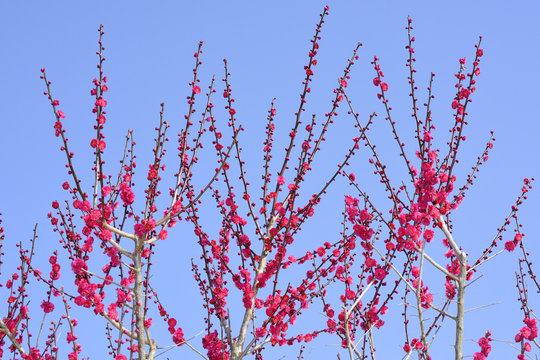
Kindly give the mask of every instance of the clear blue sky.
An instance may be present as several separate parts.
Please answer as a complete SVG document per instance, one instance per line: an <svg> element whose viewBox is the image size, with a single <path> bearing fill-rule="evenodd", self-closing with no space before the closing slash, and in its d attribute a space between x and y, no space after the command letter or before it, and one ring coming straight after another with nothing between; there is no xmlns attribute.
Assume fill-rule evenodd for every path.
<svg viewBox="0 0 540 360"><path fill-rule="evenodd" d="M158 118L159 103L166 102L166 118L178 129L187 107L185 102L197 42L204 40L201 73L204 87L213 74L222 77L222 58L229 60L238 118L247 129L242 141L252 178L257 180L266 112L271 99L276 96L278 134L287 134L297 103L311 36L325 2L317 1L152 1L5 1L0 4L2 69L0 139L0 205L7 237L7 266L14 264L13 243L30 238L33 224L39 222L38 256L43 265L58 241L46 219L52 200L64 198L60 186L66 177L60 144L54 136L52 113L44 95L38 69L46 66L53 91L67 117L65 123L81 174L90 175L90 131L93 125L89 92L96 71L97 27L105 24L106 71L109 81L108 161L113 164L119 159L123 136L128 128L134 129L140 164L145 167L152 147L150 134ZM538 105L540 22L540 5L535 1L477 1L464 3L427 1L330 1L330 14L323 29L319 61L307 114L328 109L331 92L356 42L364 42L349 83L351 96L359 113L383 112L371 82L374 74L369 62L376 53L390 85L389 95L399 127L406 139L412 132L405 63L406 25L407 14L415 19L417 84L424 89L431 70L437 74L435 115L441 147L450 124L454 77L460 57L472 58L479 34L483 36L482 72L472 104L459 174L464 175L482 149L491 129L498 140L486 166L481 170L476 185L454 218L456 235L473 255L490 242L517 195L524 177L540 178ZM510 340L522 325L514 282L517 254L504 254L483 269L484 277L471 287L467 308L502 301L500 305L468 314L465 338L478 339L490 328L495 339ZM172 310L176 309L187 336L193 336L203 329L197 291L190 276L189 256L197 256L196 248L183 249L191 239L180 231L175 232L159 265L173 273L170 286L156 278ZM333 239L339 236L339 214L343 193L350 192L342 181L329 195L317 223L325 227L306 227L305 242L318 235ZM315 173L322 176L346 150L343 144L351 138L352 120L342 116L331 132ZM538 221L540 194L535 188L520 213L529 249L540 255ZM386 343L387 339L401 334L399 315L401 308L397 300L387 328L376 341L380 358L400 358L402 341ZM397 150L382 115L372 134L382 152L393 162ZM99 358L104 354L92 346L103 327L93 324L87 331L79 329L84 355ZM335 358L334 339L308 344L309 359ZM382 192L365 162L357 161L355 173L373 194ZM450 350L451 332L442 332L433 358L442 360ZM515 357L510 345L494 342L493 359ZM184 349L169 354L169 358L196 358L195 354ZM470 340L464 348L470 356L479 348ZM433 290L437 301L444 294L442 284ZM294 358L294 352L282 351L288 360ZM206 162L211 170L215 163ZM33 305L41 302L39 295Z"/></svg>

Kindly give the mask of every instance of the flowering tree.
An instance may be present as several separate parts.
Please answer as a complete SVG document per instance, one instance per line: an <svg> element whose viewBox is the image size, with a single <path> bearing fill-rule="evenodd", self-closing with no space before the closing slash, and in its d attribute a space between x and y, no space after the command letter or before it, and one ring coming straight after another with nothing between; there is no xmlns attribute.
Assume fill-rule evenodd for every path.
<svg viewBox="0 0 540 360"><path fill-rule="evenodd" d="M318 120L316 114L306 121L304 115L316 64L326 6L312 38L299 102L285 149L275 160L274 139L276 108L273 100L268 110L262 156L261 191L253 191L240 144L243 128L237 118L227 60L221 88L213 78L204 91L199 79L203 42L198 45L185 118L174 148L178 156L171 182L165 181L165 156L169 128L162 103L154 138L153 160L144 167L145 191L138 196L135 184L137 166L133 132L128 131L118 169L106 164L107 80L104 71L103 26L99 28L97 76L90 92L93 101L94 133L88 141L94 156L91 179L83 179L70 147L59 100L54 97L45 69L40 71L54 115L54 130L66 158L67 179L62 186L67 195L65 201L53 201L49 219L62 248L50 255L46 272L36 266L36 228L29 248L19 244L21 264L4 283L8 306L0 321L0 354L23 359L56 359L66 351L70 360L93 354L81 346L77 336L78 321L69 314L72 306L80 307L104 323L111 359L153 359L175 347L191 347L194 356L212 360L260 358L273 346L299 345L299 358L303 358L304 346L322 333L338 337L342 350L336 352L351 359L375 359L375 337L389 309L401 307L394 298L402 299L405 358L429 359L437 331L444 325L455 328L454 349L456 359L463 359L466 290L480 266L504 251L522 250L517 281L525 325L515 337L520 360L538 344L536 320L528 302L527 276L539 290L525 246L517 212L532 184L527 178L512 209L482 253L470 258L464 240L454 238L452 216L464 198L494 143L493 133L468 177L460 185L454 171L467 122L467 108L475 91L483 51L478 42L470 71L465 58L459 60L455 97L450 103L455 112L447 144L438 149L432 133L436 125L431 112L433 73L431 77L424 112L421 116L416 93L412 20L408 19L408 67L416 150L410 154L396 128L388 96L390 92L377 57L373 58L373 81L408 176L396 186L368 133L377 113L364 120L356 112L346 87L361 44L356 45L332 93L328 111ZM151 285L155 267L151 262L163 241L181 241L169 231L183 220L191 225L201 254L191 265L205 312L204 333L192 340L184 333L181 314L168 311L171 300L160 298L160 290ZM346 154L316 192L308 194L314 160L318 155L341 105L357 126ZM308 249L298 252L302 229L314 214L330 186L343 177L349 183L343 209L335 209L336 216L343 215L343 231L332 241L311 238ZM348 165L363 146L388 198L389 208L376 205ZM30 321L29 284L32 277L47 290L41 303L42 325ZM294 324L313 308L321 308L324 314L319 328L300 328ZM201 153L205 147L215 153L216 161L204 182L193 180L204 171ZM491 351L491 331L480 337L474 359L485 359ZM219 214L217 234L211 231L217 220L205 218L201 209L214 206ZM516 229L513 239L505 242L503 250L495 251L509 225ZM155 337L156 318L164 320L169 337ZM440 306L430 289L443 286L446 294ZM45 341L41 336L47 316L63 313L50 323ZM431 240L442 236L445 249L439 255ZM215 96L223 96L225 113L216 111ZM66 339L60 338L61 328L67 329Z"/></svg>

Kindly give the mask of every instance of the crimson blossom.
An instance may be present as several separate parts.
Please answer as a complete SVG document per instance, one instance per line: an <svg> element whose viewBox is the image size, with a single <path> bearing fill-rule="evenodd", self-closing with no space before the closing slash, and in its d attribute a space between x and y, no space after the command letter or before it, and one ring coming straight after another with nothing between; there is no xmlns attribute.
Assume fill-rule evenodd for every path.
<svg viewBox="0 0 540 360"><path fill-rule="evenodd" d="M517 359L524 359L537 345L538 327L529 303L527 277L540 291L524 242L518 212L534 181L526 177L513 207L481 254L468 254L465 239L457 238L453 218L496 141L492 132L469 175L459 180L457 166L482 58L481 37L475 46L473 60L459 59L454 94L447 107L454 112L448 139L441 145L436 144L432 89L435 75L431 73L423 114L418 107L412 18L407 20L407 62L414 135L412 153L399 133L390 103L392 92L378 57L372 58L369 86L374 87L405 170L405 179L395 180L384 161L369 131L379 114L373 112L365 120L354 110L351 71L359 56L360 42L355 46L331 92L328 110L304 119L317 65L323 24L330 10L325 6L310 42L299 101L283 151L276 157L275 118L280 115L274 98L267 109L259 189L254 190L240 142L244 128L238 120L243 109L236 105L228 62L224 59L224 73L218 85L215 75L206 86L201 85L202 41L194 54L193 76L188 85L187 109L173 146L177 159L173 164L165 161L171 125L165 118L165 104L160 105L150 163L136 164L134 133L128 130L117 168L106 162L114 139L106 137L109 84L104 68L103 26L98 27L98 72L91 86L93 132L84 144L92 154L89 178L83 178L64 125L71 117L55 97L45 69L41 69L46 97L53 110L52 125L66 159L67 179L63 183L64 201L53 200L48 217L61 249L45 256L45 272L36 266L37 232L35 228L29 249L19 244L20 267L2 282L7 296L7 310L0 320L0 356L28 360L56 359L66 353L69 360L94 357L78 335L80 322L72 316L74 306L104 324L108 355L112 360L154 359L172 349L187 347L195 359L230 360L271 358L273 346L298 346L298 359L303 359L307 344L322 339L335 339L337 358L375 359L377 333L386 326L388 313L398 310L403 316L403 336L396 340L399 358L431 359L436 333L444 326L454 330L453 349L455 360L468 356L481 360L491 356L494 330L489 329L477 338L477 353L463 354L466 289L473 283L477 270L501 253L522 249L516 278L524 324L513 339L519 346ZM172 277L170 266L164 270L153 260L169 241L183 244L193 238L200 255L190 266L198 291L181 295L200 296L204 316L200 335L189 333L185 311L170 310L178 299L166 299L154 277ZM349 119L357 131L344 140L344 155L320 182L312 170L341 106L341 117ZM330 187L342 179L346 183L340 208L324 210L342 217L342 232L329 239L311 235L309 243L301 239L303 227L323 228L324 224L312 221ZM383 188L374 190L387 196L382 206L367 188L364 174L350 164L362 150ZM45 295L29 295L29 283L32 278L45 289ZM39 316L30 317L29 300L39 298ZM304 328L298 324L317 313L319 324ZM514 235L497 251L509 226L513 226ZM206 162L209 151L217 159L209 166ZM218 215L207 217L206 209L214 208ZM146 184L143 189L135 187L135 181Z"/></svg>

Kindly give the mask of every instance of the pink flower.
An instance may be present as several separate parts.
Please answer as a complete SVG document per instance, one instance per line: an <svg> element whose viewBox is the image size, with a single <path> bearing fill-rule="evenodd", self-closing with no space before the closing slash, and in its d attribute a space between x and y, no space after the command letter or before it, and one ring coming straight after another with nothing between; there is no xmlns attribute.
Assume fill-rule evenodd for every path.
<svg viewBox="0 0 540 360"><path fill-rule="evenodd" d="M386 83L381 83L381 90L384 91L388 91L388 84Z"/></svg>
<svg viewBox="0 0 540 360"><path fill-rule="evenodd" d="M340 83L342 87L347 87L347 85L348 85L346 80L344 79L342 79Z"/></svg>
<svg viewBox="0 0 540 360"><path fill-rule="evenodd" d="M200 87L196 85L194 86L193 86L192 90L194 94L199 94L201 91Z"/></svg>
<svg viewBox="0 0 540 360"><path fill-rule="evenodd" d="M183 330L180 328L178 328L174 331L173 336L173 342L178 345L182 345L185 342Z"/></svg>
<svg viewBox="0 0 540 360"><path fill-rule="evenodd" d="M405 343L404 347L403 345L403 350L407 353L409 353L411 350L410 345L407 343Z"/></svg>
<svg viewBox="0 0 540 360"><path fill-rule="evenodd" d="M58 121L56 122L55 122L54 126L55 132L55 136L57 137L61 134L62 130L62 123Z"/></svg>
<svg viewBox="0 0 540 360"><path fill-rule="evenodd" d="M134 227L135 234L140 237L144 237L144 236L152 231L155 227L156 221L153 219L149 219L147 220L142 220L140 224L136 224Z"/></svg>
<svg viewBox="0 0 540 360"><path fill-rule="evenodd" d="M229 114L232 116L234 116L236 112L235 109L231 108L229 110Z"/></svg>
<svg viewBox="0 0 540 360"><path fill-rule="evenodd" d="M505 246L506 250L510 252L514 250L516 246L513 241L507 241L505 244Z"/></svg>
<svg viewBox="0 0 540 360"><path fill-rule="evenodd" d="M108 106L107 105L107 101L105 99L101 98L99 99L95 102L95 106L104 107Z"/></svg>
<svg viewBox="0 0 540 360"><path fill-rule="evenodd" d="M173 328L176 327L177 323L177 320L174 318L169 318L169 320L167 322L169 327Z"/></svg>
<svg viewBox="0 0 540 360"><path fill-rule="evenodd" d="M51 303L51 302L44 300L43 301L41 305L42 310L43 308L44 313L49 313L53 311L54 309L54 304Z"/></svg>
<svg viewBox="0 0 540 360"><path fill-rule="evenodd" d="M104 196L108 196L110 193L112 189L108 186L104 186L102 189L102 195Z"/></svg>
<svg viewBox="0 0 540 360"><path fill-rule="evenodd" d="M260 338L263 337L267 334L267 329L260 327L258 328L257 328L255 332L256 336Z"/></svg>
<svg viewBox="0 0 540 360"><path fill-rule="evenodd" d="M124 182L120 184L120 187L121 191L120 196L123 201L125 205L130 205L134 202L135 196L128 184Z"/></svg>
<svg viewBox="0 0 540 360"><path fill-rule="evenodd" d="M377 268L375 271L374 275L377 280L382 281L386 276L386 271L380 268Z"/></svg>
<svg viewBox="0 0 540 360"><path fill-rule="evenodd" d="M167 230L163 229L164 230L161 230L159 234L159 238L162 240L165 240L167 238L168 234Z"/></svg>
<svg viewBox="0 0 540 360"><path fill-rule="evenodd" d="M278 176L278 178L277 182L279 185L283 185L285 182L285 178L282 176Z"/></svg>
<svg viewBox="0 0 540 360"><path fill-rule="evenodd" d="M373 79L373 83L375 86L379 86L381 83L381 79L378 77L377 77Z"/></svg>
<svg viewBox="0 0 540 360"><path fill-rule="evenodd" d="M359 236L361 239L366 241L370 240L374 232L374 230L369 228L362 225L357 224L353 226L353 228L355 235Z"/></svg>
<svg viewBox="0 0 540 360"><path fill-rule="evenodd" d="M78 258L71 263L71 267L74 273L78 275L81 275L85 273L85 270L89 269L87 265L82 259Z"/></svg>
<svg viewBox="0 0 540 360"><path fill-rule="evenodd" d="M434 235L434 234L433 230L429 229L426 229L424 232L423 236L426 241L429 242L433 239Z"/></svg>
<svg viewBox="0 0 540 360"><path fill-rule="evenodd" d="M78 338L77 337L77 336L72 333L73 332L68 332L67 337L67 342L70 343Z"/></svg>
<svg viewBox="0 0 540 360"><path fill-rule="evenodd" d="M157 178L157 171L153 168L151 167L148 172L147 180L148 178L148 180L152 180L156 178Z"/></svg>
<svg viewBox="0 0 540 360"><path fill-rule="evenodd" d="M64 111L58 110L58 117L63 118L65 118L65 114L62 112Z"/></svg>

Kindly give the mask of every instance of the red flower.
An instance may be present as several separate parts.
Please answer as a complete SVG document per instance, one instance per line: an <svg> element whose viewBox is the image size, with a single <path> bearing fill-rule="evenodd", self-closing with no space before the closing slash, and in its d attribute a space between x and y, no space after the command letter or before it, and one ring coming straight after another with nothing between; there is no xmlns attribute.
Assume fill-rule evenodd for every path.
<svg viewBox="0 0 540 360"><path fill-rule="evenodd" d="M58 122L55 122L54 126L55 130L55 136L57 137L61 134L62 128L62 123L60 121L56 121Z"/></svg>
<svg viewBox="0 0 540 360"><path fill-rule="evenodd" d="M72 333L73 332L68 332L67 337L67 342L70 343L78 338L77 337L77 336Z"/></svg>
<svg viewBox="0 0 540 360"><path fill-rule="evenodd" d="M104 107L108 106L107 105L107 101L105 99L101 98L99 99L95 102L95 106Z"/></svg>
<svg viewBox="0 0 540 360"><path fill-rule="evenodd" d="M53 311L54 309L54 304L51 303L51 302L43 300L42 304L41 305L42 310L43 308L44 313L49 313Z"/></svg>
<svg viewBox="0 0 540 360"><path fill-rule="evenodd" d="M382 281L386 276L386 271L380 268L377 268L374 275L376 279Z"/></svg>
<svg viewBox="0 0 540 360"><path fill-rule="evenodd" d="M433 239L434 235L434 234L433 230L429 229L426 229L424 232L423 236L426 241L429 242Z"/></svg>
<svg viewBox="0 0 540 360"><path fill-rule="evenodd" d="M507 241L505 244L505 246L506 250L510 252L514 250L516 246L513 241Z"/></svg>
<svg viewBox="0 0 540 360"><path fill-rule="evenodd" d="M167 238L168 234L167 230L163 229L164 230L161 230L159 234L159 238L162 240L165 240Z"/></svg>
<svg viewBox="0 0 540 360"><path fill-rule="evenodd" d="M179 328L177 329L176 329L173 335L173 342L178 345L182 345L185 342L183 330Z"/></svg>
<svg viewBox="0 0 540 360"><path fill-rule="evenodd" d="M85 270L89 269L87 265L82 259L78 258L71 263L71 267L74 273L78 275L81 275L85 273Z"/></svg>

